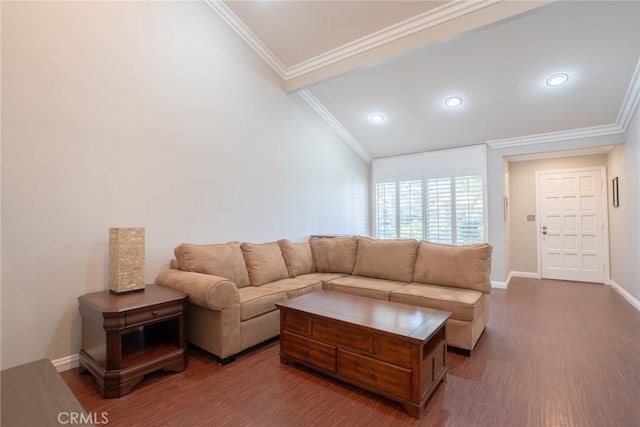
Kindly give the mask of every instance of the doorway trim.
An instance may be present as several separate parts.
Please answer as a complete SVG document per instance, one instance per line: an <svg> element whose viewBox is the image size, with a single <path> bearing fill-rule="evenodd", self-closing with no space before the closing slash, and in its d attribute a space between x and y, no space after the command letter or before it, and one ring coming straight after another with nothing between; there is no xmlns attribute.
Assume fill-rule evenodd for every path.
<svg viewBox="0 0 640 427"><path fill-rule="evenodd" d="M541 205L540 182L540 176L548 174L557 174L587 172L591 172L600 171L601 180L602 226L602 244L604 269L603 274L603 280L604 284L611 285L610 270L609 231L608 202L610 196L606 166L594 166L592 167L577 168L554 170L545 170L535 171L536 214L536 233L537 255L537 276L542 279L542 257L541 226Z"/></svg>

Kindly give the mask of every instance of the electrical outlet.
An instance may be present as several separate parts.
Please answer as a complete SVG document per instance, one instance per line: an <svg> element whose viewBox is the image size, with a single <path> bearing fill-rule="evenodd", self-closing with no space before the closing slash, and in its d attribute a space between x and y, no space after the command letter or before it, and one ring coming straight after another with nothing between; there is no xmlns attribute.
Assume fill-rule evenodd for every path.
<svg viewBox="0 0 640 427"><path fill-rule="evenodd" d="M535 215L527 215L527 221L535 221Z"/></svg>

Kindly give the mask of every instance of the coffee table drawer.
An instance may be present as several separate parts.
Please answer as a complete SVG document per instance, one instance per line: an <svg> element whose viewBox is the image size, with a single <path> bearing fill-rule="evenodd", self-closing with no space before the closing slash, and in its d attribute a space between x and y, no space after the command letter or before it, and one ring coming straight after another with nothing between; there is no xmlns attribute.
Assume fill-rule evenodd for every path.
<svg viewBox="0 0 640 427"><path fill-rule="evenodd" d="M321 341L333 344L340 348L344 348L356 351L365 352L371 352L372 346L372 338L370 335L362 333L358 331L345 328L336 328L336 326L331 324L320 322L314 322L313 331L313 337Z"/></svg>
<svg viewBox="0 0 640 427"><path fill-rule="evenodd" d="M351 379L369 387L403 399L409 399L411 395L412 370L407 369L338 349L337 369L338 375Z"/></svg>
<svg viewBox="0 0 640 427"><path fill-rule="evenodd" d="M311 322L308 318L287 312L282 314L283 322L283 329L294 333L307 336L311 335Z"/></svg>
<svg viewBox="0 0 640 427"><path fill-rule="evenodd" d="M286 331L282 331L280 336L281 346L281 355L293 358L298 360L335 373L336 371L336 348L325 344L290 333Z"/></svg>
<svg viewBox="0 0 640 427"><path fill-rule="evenodd" d="M380 337L374 337L373 352L377 358L388 362L401 364L411 368L411 344L397 340Z"/></svg>

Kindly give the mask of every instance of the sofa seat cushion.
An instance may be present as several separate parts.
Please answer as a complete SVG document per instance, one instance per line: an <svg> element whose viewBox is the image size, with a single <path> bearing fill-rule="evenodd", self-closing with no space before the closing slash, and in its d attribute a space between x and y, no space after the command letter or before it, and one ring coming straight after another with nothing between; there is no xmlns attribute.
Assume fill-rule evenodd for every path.
<svg viewBox="0 0 640 427"><path fill-rule="evenodd" d="M182 243L174 249L177 265L180 270L206 274L227 278L235 283L238 288L243 287L251 285L250 284L244 257L239 242L230 242L223 244L198 245Z"/></svg>
<svg viewBox="0 0 640 427"><path fill-rule="evenodd" d="M286 292L287 298L291 298L303 295L314 291L323 289L323 282L320 280L309 278L290 278L278 280L261 286L262 288L278 290Z"/></svg>
<svg viewBox="0 0 640 427"><path fill-rule="evenodd" d="M416 257L418 241L410 239L389 240L383 239L372 239L364 237L360 237L358 242L357 255L353 275L360 276L398 281L408 283L412 281L414 265Z"/></svg>
<svg viewBox="0 0 640 427"><path fill-rule="evenodd" d="M250 286L238 289L240 304L240 320L244 321L277 309L275 304L287 300L287 292L282 290L271 288Z"/></svg>
<svg viewBox="0 0 640 427"><path fill-rule="evenodd" d="M285 239L283 239L276 241L280 247L290 277L296 277L303 274L312 273L316 271L313 255L311 251L311 247L309 242L295 243Z"/></svg>
<svg viewBox="0 0 640 427"><path fill-rule="evenodd" d="M241 249L245 260L249 278L252 286L260 286L266 283L290 277L286 265L280 247L277 242L273 242L257 244L247 243L241 243Z"/></svg>
<svg viewBox="0 0 640 427"><path fill-rule="evenodd" d="M325 290L334 291L385 300L389 300L389 294L393 291L401 289L408 284L400 282L357 276L345 276L325 282L324 287Z"/></svg>
<svg viewBox="0 0 640 427"><path fill-rule="evenodd" d="M437 310L452 312L451 318L466 321L471 321L479 317L482 313L484 305L484 293L474 290L454 288L435 285L428 285L417 283L411 283L398 290L392 291L390 297L390 301L429 308Z"/></svg>
<svg viewBox="0 0 640 427"><path fill-rule="evenodd" d="M357 235L352 237L313 238L309 241L312 252L315 265L318 272L331 273L339 273L352 274L355 264L357 251L358 239Z"/></svg>

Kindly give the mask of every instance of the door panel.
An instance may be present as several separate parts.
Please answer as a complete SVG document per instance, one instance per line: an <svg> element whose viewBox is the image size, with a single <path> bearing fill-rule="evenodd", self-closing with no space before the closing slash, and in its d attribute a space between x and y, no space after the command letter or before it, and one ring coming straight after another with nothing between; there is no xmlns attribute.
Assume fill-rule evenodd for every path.
<svg viewBox="0 0 640 427"><path fill-rule="evenodd" d="M604 273L602 191L602 179L600 170L558 173L539 173L540 237L542 278L582 281L602 283L604 279Z"/></svg>

